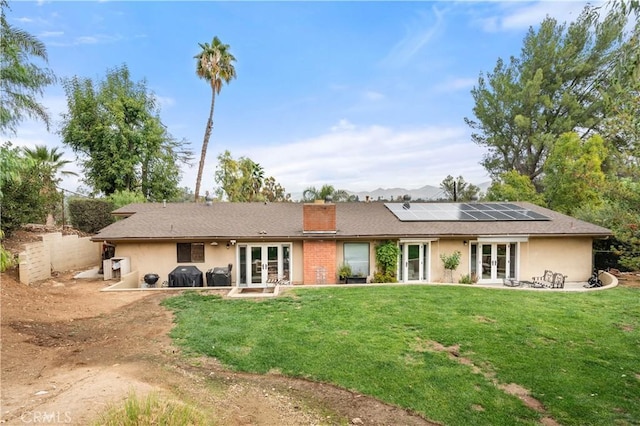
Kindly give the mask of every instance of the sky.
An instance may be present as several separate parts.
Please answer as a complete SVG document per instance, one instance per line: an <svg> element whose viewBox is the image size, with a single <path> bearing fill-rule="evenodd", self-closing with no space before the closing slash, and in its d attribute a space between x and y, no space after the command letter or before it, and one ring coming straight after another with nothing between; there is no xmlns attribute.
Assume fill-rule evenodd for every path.
<svg viewBox="0 0 640 426"><path fill-rule="evenodd" d="M266 176L273 176L289 193L299 193L311 186L333 185L337 189L368 192L380 188L416 189L426 185L438 186L448 175L464 177L465 181L479 185L491 180L480 163L487 150L471 141L472 130L465 124L465 117L474 119L472 91L480 75L492 72L498 59L519 56L526 32L549 16L561 22L573 22L585 5L583 1L417 1L407 2L321 1L317 2L117 1L9 1L8 22L39 38L47 47L50 68L60 80L76 76L101 81L109 70L127 64L133 81L144 81L160 106L160 118L174 138L188 141L195 155L192 167L184 167L180 185L195 189L197 167L211 99L210 86L195 74L198 46L218 36L235 57L236 78L223 87L216 99L213 130L207 153L201 192L215 190L214 174L218 155L228 149L234 158L247 157L263 166ZM49 132L41 122L23 121L15 135L1 135L16 146L46 145L63 151L65 160L76 161L73 151L63 144L58 133L68 103L61 83L48 87L40 100L54 119ZM61 187L74 192L83 185L77 178L64 178ZM81 173L77 165L66 167Z"/></svg>

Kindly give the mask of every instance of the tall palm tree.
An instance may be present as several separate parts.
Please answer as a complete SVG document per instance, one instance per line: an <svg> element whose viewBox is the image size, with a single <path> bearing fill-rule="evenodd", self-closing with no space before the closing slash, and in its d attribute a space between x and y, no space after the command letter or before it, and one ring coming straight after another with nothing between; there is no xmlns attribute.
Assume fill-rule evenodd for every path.
<svg viewBox="0 0 640 426"><path fill-rule="evenodd" d="M212 92L211 102L209 116L206 124L199 165L195 190L195 200L198 201L204 165L209 141L213 125L213 119L215 100L216 95L220 93L223 82L229 83L232 79L236 77L236 72L233 63L237 59L229 52L229 45L222 43L216 35L210 43L198 43L202 51L193 58L197 58L197 65L196 72L199 77L209 82Z"/></svg>

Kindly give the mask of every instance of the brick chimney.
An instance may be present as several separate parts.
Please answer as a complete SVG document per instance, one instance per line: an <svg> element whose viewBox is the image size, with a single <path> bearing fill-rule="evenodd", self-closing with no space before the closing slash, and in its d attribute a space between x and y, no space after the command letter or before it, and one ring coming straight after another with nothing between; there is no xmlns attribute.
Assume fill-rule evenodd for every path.
<svg viewBox="0 0 640 426"><path fill-rule="evenodd" d="M303 233L308 234L335 234L337 229L336 226L336 205L332 203L312 203L303 205Z"/></svg>
<svg viewBox="0 0 640 426"><path fill-rule="evenodd" d="M303 234L310 236L319 236L319 237L307 239L303 241L303 280L304 284L328 284L336 282L336 242L332 239L327 240L321 236L326 235L335 235L337 231L336 222L336 205L332 203L315 202L303 205Z"/></svg>

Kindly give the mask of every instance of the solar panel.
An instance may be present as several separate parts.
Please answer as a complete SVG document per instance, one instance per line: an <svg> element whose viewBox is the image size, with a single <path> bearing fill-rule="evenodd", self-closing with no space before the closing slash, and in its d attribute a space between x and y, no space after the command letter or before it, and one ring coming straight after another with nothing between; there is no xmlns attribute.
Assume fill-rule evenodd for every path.
<svg viewBox="0 0 640 426"><path fill-rule="evenodd" d="M401 221L531 221L550 220L550 218L540 213L511 203L415 203L411 204L405 203L385 203L385 206Z"/></svg>

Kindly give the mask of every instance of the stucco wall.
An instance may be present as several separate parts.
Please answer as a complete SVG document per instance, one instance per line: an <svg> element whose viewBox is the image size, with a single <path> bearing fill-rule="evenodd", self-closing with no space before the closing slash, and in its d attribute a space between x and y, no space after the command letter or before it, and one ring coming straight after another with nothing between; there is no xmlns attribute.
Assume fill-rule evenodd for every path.
<svg viewBox="0 0 640 426"><path fill-rule="evenodd" d="M89 237L80 238L76 235L63 236L59 233L41 234L41 242L30 243L25 245L25 249L19 255L20 262L19 267L21 282L27 284L52 277L50 271L64 271L101 265L101 243L92 242Z"/></svg>
<svg viewBox="0 0 640 426"><path fill-rule="evenodd" d="M148 273L157 273L160 277L159 283L168 280L168 274L178 266L193 265L201 271L206 284L206 272L215 267L226 267L230 262L233 266L232 273L232 285L236 285L236 279L238 271L238 266L236 255L238 244L226 248L226 242L221 242L217 245L205 244L205 261L201 263L177 263L177 250L175 242L164 242L150 243L116 243L116 257L131 257L131 271L138 271L138 282L142 284L144 275ZM294 284L302 283L303 266L302 261L302 243L296 242L292 248L292 279Z"/></svg>
<svg viewBox="0 0 640 426"><path fill-rule="evenodd" d="M518 243L519 256L518 279L527 280L540 275L547 269L567 275L567 281L586 281L592 272L592 242L590 238L564 237L562 238L531 238L526 242ZM138 282L141 283L145 274L156 273L160 275L160 282L168 280L168 274L178 266L175 241L164 243L118 243L116 247L116 257L127 256L131 258L131 271L138 271ZM469 273L471 239L465 247L463 239L441 239L430 242L430 282L449 282L449 277L440 258L441 254L449 255L457 250L461 252L461 264L453 273L453 282L458 282L461 277ZM180 265L194 265L204 274L211 268L233 263L232 281L235 286L238 269L236 254L237 245L227 249L225 242L215 245L205 244L205 263L180 263ZM293 284L302 284L304 269L303 242L297 241L292 244L292 256L291 271ZM357 240L337 240L335 254L336 269L343 261L344 243ZM376 270L375 251L376 240L370 242L370 279ZM327 285L337 281L337 277L326 276Z"/></svg>
<svg viewBox="0 0 640 426"><path fill-rule="evenodd" d="M567 276L566 280L576 282L588 280L592 272L592 240L588 238L566 238L531 238L521 251L521 279L530 279L534 276L541 276L546 268Z"/></svg>

